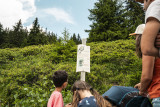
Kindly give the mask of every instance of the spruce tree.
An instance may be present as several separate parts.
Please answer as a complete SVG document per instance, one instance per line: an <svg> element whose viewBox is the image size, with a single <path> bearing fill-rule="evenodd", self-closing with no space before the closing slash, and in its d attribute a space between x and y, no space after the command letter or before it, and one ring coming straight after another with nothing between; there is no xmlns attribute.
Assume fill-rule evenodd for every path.
<svg viewBox="0 0 160 107"><path fill-rule="evenodd" d="M72 39L77 45L77 40L76 35L74 32Z"/></svg>
<svg viewBox="0 0 160 107"><path fill-rule="evenodd" d="M38 20L38 18L36 18L33 23L33 25L31 29L30 28L30 32L28 38L28 45L36 45L40 44L40 40L43 38L40 38L41 31L40 26Z"/></svg>
<svg viewBox="0 0 160 107"><path fill-rule="evenodd" d="M25 46L27 41L26 42L27 36L27 31L24 29L23 28L21 20L20 20L15 24L17 25L13 26L13 31L9 32L12 33L10 40L11 38L11 44L16 47L24 47Z"/></svg>
<svg viewBox="0 0 160 107"><path fill-rule="evenodd" d="M135 2L134 0L130 0L126 1L126 0L124 2L117 0L99 0L94 4L94 8L89 10L90 14L88 18L92 23L90 26L91 29L90 30L86 30L84 31L89 32L89 35L88 42L101 41L111 41L121 39L127 39L128 37L129 32L132 32L134 28L132 27L134 26L138 26L136 25L142 23L142 19L144 18L142 14L143 14L141 7L141 5ZM132 2L134 1L134 3L132 5L134 6L130 6L131 2ZM133 10L131 9L135 9L134 10L133 12L129 12ZM136 18L132 19L134 18L131 16L135 16ZM140 17L141 15L141 18L137 18ZM137 11L135 10L138 9ZM135 21L132 21L133 20Z"/></svg>
<svg viewBox="0 0 160 107"><path fill-rule="evenodd" d="M81 44L82 42L80 35L78 33L77 42L76 44Z"/></svg>
<svg viewBox="0 0 160 107"><path fill-rule="evenodd" d="M3 26L0 22L0 48L2 48L2 44L5 43L4 38L4 33Z"/></svg>
<svg viewBox="0 0 160 107"><path fill-rule="evenodd" d="M65 28L63 32L62 31L63 37L63 42L64 44L68 42L69 40L70 35L69 31Z"/></svg>
<svg viewBox="0 0 160 107"><path fill-rule="evenodd" d="M134 0L125 0L125 5L126 3L124 18L125 18L124 27L125 25L127 29L126 29L128 36L129 34L130 33L131 33L135 31L136 27L140 24L144 23L144 21L145 13L144 13L142 5L138 3Z"/></svg>
<svg viewBox="0 0 160 107"><path fill-rule="evenodd" d="M95 3L94 9L91 9L89 10L90 12L89 20L93 22L91 26L90 24L91 29L85 31L89 32L89 37L88 42L97 41L105 41L114 40L118 37L115 36L119 36L116 33L121 30L117 29L120 28L118 20L120 16L119 17L117 13L121 7L116 5L118 5L118 4L117 0L97 0L99 1Z"/></svg>

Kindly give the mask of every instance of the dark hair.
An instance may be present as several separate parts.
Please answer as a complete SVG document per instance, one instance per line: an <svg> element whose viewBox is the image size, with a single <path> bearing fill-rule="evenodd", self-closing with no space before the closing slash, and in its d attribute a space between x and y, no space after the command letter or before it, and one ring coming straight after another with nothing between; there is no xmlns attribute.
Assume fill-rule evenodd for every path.
<svg viewBox="0 0 160 107"><path fill-rule="evenodd" d="M136 42L136 52L138 57L141 58L142 58L141 45L141 40L142 34L138 34L140 35L137 35Z"/></svg>
<svg viewBox="0 0 160 107"><path fill-rule="evenodd" d="M67 72L61 70L59 71L54 72L53 79L54 85L57 87L61 87L65 81L66 82L67 82L68 76Z"/></svg>
<svg viewBox="0 0 160 107"><path fill-rule="evenodd" d="M80 100L82 100L80 97L79 93L77 92L80 90L85 91L83 90L87 90L91 92L91 93L95 98L97 102L97 106L100 107L112 107L112 104L108 101L106 100L100 95L99 94L97 91L92 88L92 86L87 83L87 82L79 80L80 81L76 81L73 85L72 89L73 95L72 105L73 107L77 107L78 104Z"/></svg>

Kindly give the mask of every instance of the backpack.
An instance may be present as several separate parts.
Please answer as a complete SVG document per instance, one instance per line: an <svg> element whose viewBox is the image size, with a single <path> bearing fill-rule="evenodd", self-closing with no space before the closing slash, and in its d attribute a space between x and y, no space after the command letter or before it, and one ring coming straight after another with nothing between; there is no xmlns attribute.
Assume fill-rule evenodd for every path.
<svg viewBox="0 0 160 107"><path fill-rule="evenodd" d="M135 88L131 87L117 86L113 86L101 96L103 96L103 97L114 105L116 105L118 107L152 107L152 105L150 101L147 97L140 96L139 94L139 90Z"/></svg>

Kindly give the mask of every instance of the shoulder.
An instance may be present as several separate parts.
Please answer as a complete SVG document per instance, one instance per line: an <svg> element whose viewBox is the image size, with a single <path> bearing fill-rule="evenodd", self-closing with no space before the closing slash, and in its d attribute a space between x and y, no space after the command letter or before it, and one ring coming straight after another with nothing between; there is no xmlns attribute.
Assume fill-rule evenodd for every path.
<svg viewBox="0 0 160 107"><path fill-rule="evenodd" d="M156 0L152 2L148 8L146 12L145 21L146 23L147 21L149 20L147 19L151 17L157 19L160 23L160 0Z"/></svg>
<svg viewBox="0 0 160 107"><path fill-rule="evenodd" d="M51 98L58 98L62 97L62 94L60 92L56 91L55 91L51 94Z"/></svg>

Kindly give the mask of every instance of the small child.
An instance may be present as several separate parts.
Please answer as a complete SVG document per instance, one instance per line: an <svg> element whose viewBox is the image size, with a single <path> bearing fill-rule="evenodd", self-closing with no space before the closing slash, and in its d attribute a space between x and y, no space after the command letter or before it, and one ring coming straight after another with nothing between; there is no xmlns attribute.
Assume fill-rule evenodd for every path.
<svg viewBox="0 0 160 107"><path fill-rule="evenodd" d="M52 93L48 101L47 107L63 107L64 105L62 96L61 91L65 88L66 88L68 81L67 83L68 79L68 74L64 71L56 71L53 76L53 81L56 88L55 89Z"/></svg>

